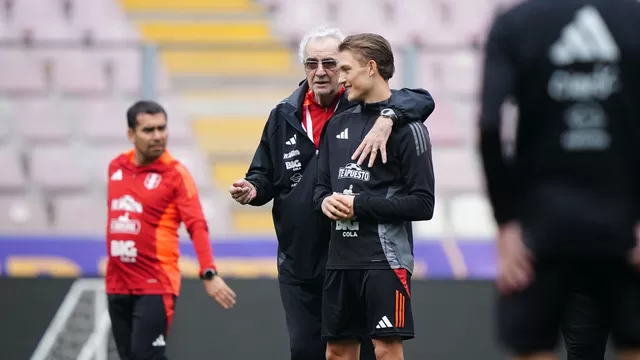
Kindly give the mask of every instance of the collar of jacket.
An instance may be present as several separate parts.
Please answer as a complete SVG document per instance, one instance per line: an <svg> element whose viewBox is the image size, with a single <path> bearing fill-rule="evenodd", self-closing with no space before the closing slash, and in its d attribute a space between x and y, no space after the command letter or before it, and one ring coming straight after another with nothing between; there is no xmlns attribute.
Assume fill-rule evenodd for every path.
<svg viewBox="0 0 640 360"><path fill-rule="evenodd" d="M297 119L301 119L302 115L302 108L305 98L306 94L309 89L309 85L306 79L299 83L299 87L284 101L291 105L294 109L294 114ZM342 94L339 106L339 112L354 104L349 103L347 97L347 93L346 91Z"/></svg>

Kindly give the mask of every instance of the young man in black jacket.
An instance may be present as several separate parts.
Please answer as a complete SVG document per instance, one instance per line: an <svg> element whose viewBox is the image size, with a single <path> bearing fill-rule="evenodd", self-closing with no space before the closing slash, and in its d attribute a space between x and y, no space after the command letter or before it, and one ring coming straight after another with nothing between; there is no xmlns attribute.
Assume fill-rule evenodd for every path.
<svg viewBox="0 0 640 360"><path fill-rule="evenodd" d="M354 106L347 98L343 87L338 81L338 75L336 58L338 44L344 38L338 29L320 28L311 32L300 44L300 60L304 64L307 78L291 96L280 103L273 109L265 126L263 134L245 179L239 180L230 187L231 194L239 203L261 206L273 200L273 216L278 242L278 264L280 288L289 333L292 360L325 360L325 345L320 336L321 324L321 299L330 230L329 222L313 210L313 188L317 180L317 150L325 124L334 113L338 114ZM379 109L376 125L364 139L359 139L360 151L352 151L354 160L363 161L371 151L370 161L376 160L377 150L381 151L380 157L386 159L384 148L392 128L406 127L408 122L426 119L434 109L433 101L427 90L403 90L395 91L387 108ZM365 358L373 358L373 352L370 344L370 356Z"/></svg>
<svg viewBox="0 0 640 360"><path fill-rule="evenodd" d="M348 90L348 100L359 102L357 106L334 117L327 127L319 155L318 181L314 193L315 208L332 220L327 269L323 294L322 335L327 341L327 360L358 360L362 338L372 337L377 359L403 360L402 341L413 338L414 332L411 305L410 280L414 265L411 221L430 220L433 214L434 204L434 177L431 156L431 145L426 127L418 121L393 131L388 143L388 162L371 167L362 167L352 161L351 155L363 136L371 129L381 109L386 107L391 95L388 83L395 70L392 50L387 40L377 34L359 34L347 37L339 46L339 66L341 78Z"/></svg>
<svg viewBox="0 0 640 360"><path fill-rule="evenodd" d="M515 359L556 360L555 350L559 327L568 309L573 291L580 290L594 307L595 316L579 316L570 321L602 322L596 328L610 325L612 338L622 360L640 359L640 276L638 272L640 223L640 101L640 42L636 39L640 30L640 2L629 0L530 0L516 6L495 19L486 46L480 129L480 142L489 196L498 227L498 324L501 341ZM507 97L513 97L519 108L516 152L512 162L505 161L500 142L500 109ZM602 347L596 351L602 356Z"/></svg>

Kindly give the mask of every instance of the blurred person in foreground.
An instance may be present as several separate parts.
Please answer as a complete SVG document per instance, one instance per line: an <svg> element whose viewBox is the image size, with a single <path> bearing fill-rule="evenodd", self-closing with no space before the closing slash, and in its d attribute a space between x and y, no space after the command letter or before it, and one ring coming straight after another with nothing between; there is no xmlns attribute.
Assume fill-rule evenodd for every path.
<svg viewBox="0 0 640 360"><path fill-rule="evenodd" d="M486 45L480 128L480 144L489 197L498 226L498 323L500 340L514 359L557 359L555 352L559 328L568 312L571 316L564 328L568 346L591 349L592 353L577 355L581 359L603 359L608 325L621 360L640 360L640 247L640 160L640 101L640 43L635 39L640 29L640 2L627 0L530 0L514 7L494 20ZM507 162L502 154L500 107L509 96L518 104L519 114L515 156ZM571 301L580 301L579 294L585 297L580 309ZM583 332L585 323L591 329Z"/></svg>
<svg viewBox="0 0 640 360"><path fill-rule="evenodd" d="M224 308L231 308L235 303L236 295L217 274L213 259L207 226L201 206L197 188L188 170L165 149L168 137L167 114L161 105L150 101L141 101L132 105L127 111L128 137L134 148L117 156L109 165L108 196L107 250L109 255L106 276L106 288L113 333L119 355L123 359L166 359L165 346L180 288L181 276L178 264L179 256L178 228L183 221L193 242L200 266L200 274L206 292Z"/></svg>
<svg viewBox="0 0 640 360"><path fill-rule="evenodd" d="M414 269L412 222L432 219L435 200L431 144L426 127L418 121L395 130L389 137L387 162L368 169L360 168L351 162L351 150L360 144L358 134L365 134L373 127L380 110L387 107L391 94L388 82L395 72L394 56L388 41L380 35L367 33L348 36L339 46L338 63L341 83L348 89L348 100L358 105L334 117L327 126L320 150L318 164L318 181L314 193L314 207L332 221L323 295L322 324L322 337L327 340L327 360L358 360L361 340L372 337L377 360L403 360L403 341L415 337L411 304L411 275ZM347 132L356 136L348 138L341 135Z"/></svg>
<svg viewBox="0 0 640 360"><path fill-rule="evenodd" d="M307 77L292 94L273 109L265 126L262 137L246 176L230 186L230 194L240 204L261 206L274 199L272 213L278 241L278 266L280 290L289 334L292 360L312 360L325 358L325 344L321 339L322 291L330 232L330 223L313 209L313 188L317 180L317 150L323 136L325 126L331 117L354 106L348 99L344 88L339 82L336 58L339 44L344 37L338 29L322 27L312 31L301 41L299 53ZM343 133L341 137L360 143L351 149L354 166L360 166L369 156L369 167L377 158L387 161L386 142L393 129L406 127L408 122L414 121L419 124L429 116L434 108L433 100L427 90L395 90L387 107L380 109L375 125L368 133ZM363 358L373 359L373 348L369 340L368 351L363 351Z"/></svg>

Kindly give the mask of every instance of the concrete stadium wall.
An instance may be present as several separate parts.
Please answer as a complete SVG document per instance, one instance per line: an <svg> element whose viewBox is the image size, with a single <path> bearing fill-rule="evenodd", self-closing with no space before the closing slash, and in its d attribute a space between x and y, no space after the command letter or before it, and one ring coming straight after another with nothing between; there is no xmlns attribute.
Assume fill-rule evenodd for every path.
<svg viewBox="0 0 640 360"><path fill-rule="evenodd" d="M285 328L283 312L276 280L232 280L228 281L238 294L238 304L233 310L225 311L205 295L202 285L198 280L186 280L178 302L174 325L168 343L169 358L174 359L248 359L283 360L288 358L288 340ZM491 282L477 281L414 281L413 288L413 307L417 338L406 343L406 359L465 360L472 358L478 360L496 360L505 358L494 341L493 308L494 290ZM20 360L29 358L73 281L69 279L35 278L28 279L0 278L0 358Z"/></svg>

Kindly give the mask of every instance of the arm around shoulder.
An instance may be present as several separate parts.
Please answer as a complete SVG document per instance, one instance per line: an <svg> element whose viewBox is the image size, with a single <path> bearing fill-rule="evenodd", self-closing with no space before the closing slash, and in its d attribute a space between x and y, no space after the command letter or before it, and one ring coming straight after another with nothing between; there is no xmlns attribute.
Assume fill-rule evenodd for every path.
<svg viewBox="0 0 640 360"><path fill-rule="evenodd" d="M412 89L404 88L399 90L392 90L392 94L389 103L389 108L395 112L397 118L393 124L397 126L402 126L412 122L425 121L435 109L435 103L430 93L424 89Z"/></svg>

